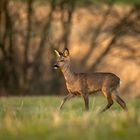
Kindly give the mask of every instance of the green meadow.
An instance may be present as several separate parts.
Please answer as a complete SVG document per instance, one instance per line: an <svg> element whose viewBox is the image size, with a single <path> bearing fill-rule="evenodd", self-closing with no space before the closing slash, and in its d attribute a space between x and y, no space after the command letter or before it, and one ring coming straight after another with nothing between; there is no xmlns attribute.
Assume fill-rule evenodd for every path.
<svg viewBox="0 0 140 140"><path fill-rule="evenodd" d="M90 97L90 111L85 113L84 108L84 103L82 98L78 97L72 99L65 104L63 109L59 112L58 109L59 105L63 97L51 96L45 96L43 97L1 97L0 100L0 140L79 140L113 140L130 140L128 139L138 140L140 137L140 100L138 97L137 99L125 98L129 111L127 113L123 111L117 103L116 103L107 111L105 113L99 114L99 111L106 105L106 101L104 97Z"/></svg>

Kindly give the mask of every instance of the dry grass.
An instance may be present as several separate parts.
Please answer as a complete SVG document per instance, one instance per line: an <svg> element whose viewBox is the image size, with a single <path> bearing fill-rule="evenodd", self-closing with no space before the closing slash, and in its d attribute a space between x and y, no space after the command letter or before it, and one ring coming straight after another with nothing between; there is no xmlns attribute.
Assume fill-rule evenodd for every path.
<svg viewBox="0 0 140 140"><path fill-rule="evenodd" d="M58 112L57 108L62 98L58 97L15 97L13 98L0 98L0 139L3 140L9 140L7 139L14 140L38 140L42 139L53 140L63 140L67 139L69 140L73 139L74 140L78 139L83 140L87 139L88 140L94 139L99 140L104 139L113 140L111 139L118 140L126 140L131 139L135 140L139 139L140 135L139 131L140 129L140 114L139 108L140 106L139 99L127 99L129 111L128 113L122 111L118 105L116 104L108 111L102 114L98 114L99 110L105 105L105 100L101 97L97 97L91 98L90 107L90 112L84 112L84 107L82 98L76 98L66 103L66 104L61 112Z"/></svg>

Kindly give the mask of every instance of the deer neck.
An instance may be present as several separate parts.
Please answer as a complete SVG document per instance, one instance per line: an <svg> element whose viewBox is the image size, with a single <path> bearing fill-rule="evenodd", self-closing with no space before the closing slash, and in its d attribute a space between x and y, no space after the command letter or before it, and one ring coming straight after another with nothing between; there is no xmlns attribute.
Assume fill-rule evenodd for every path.
<svg viewBox="0 0 140 140"><path fill-rule="evenodd" d="M73 83L75 80L74 73L71 71L70 66L66 66L61 69L65 79L67 83Z"/></svg>

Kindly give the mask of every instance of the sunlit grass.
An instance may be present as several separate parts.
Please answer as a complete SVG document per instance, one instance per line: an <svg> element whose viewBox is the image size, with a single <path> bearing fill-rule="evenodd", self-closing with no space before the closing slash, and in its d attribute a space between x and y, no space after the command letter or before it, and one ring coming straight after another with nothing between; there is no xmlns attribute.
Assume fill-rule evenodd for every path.
<svg viewBox="0 0 140 140"><path fill-rule="evenodd" d="M90 111L85 113L84 108L83 98L78 98L72 99L66 103L63 109L59 113L58 107L63 97L11 97L9 98L0 98L0 140L42 140L46 139L54 140L58 139L63 140L73 140L77 139L84 140L100 140L104 139L111 140L116 140L139 139L140 135L139 131L140 129L140 99L127 99L126 101L128 105L129 111L128 113L124 112L117 104L114 104L112 108L106 112L102 114L98 114L100 109L106 104L106 100L102 97L90 97Z"/></svg>

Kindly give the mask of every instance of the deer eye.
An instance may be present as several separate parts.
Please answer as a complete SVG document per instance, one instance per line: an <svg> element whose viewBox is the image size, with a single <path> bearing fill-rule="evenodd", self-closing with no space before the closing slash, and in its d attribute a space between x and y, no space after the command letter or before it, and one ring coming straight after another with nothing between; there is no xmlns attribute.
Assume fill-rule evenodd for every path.
<svg viewBox="0 0 140 140"><path fill-rule="evenodd" d="M60 60L60 62L64 62L64 60Z"/></svg>

